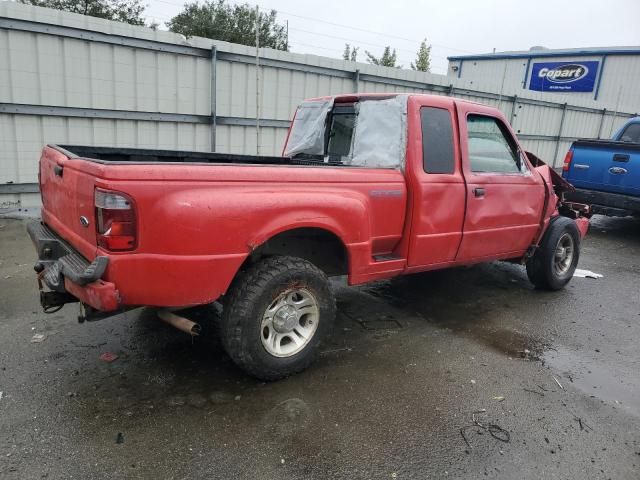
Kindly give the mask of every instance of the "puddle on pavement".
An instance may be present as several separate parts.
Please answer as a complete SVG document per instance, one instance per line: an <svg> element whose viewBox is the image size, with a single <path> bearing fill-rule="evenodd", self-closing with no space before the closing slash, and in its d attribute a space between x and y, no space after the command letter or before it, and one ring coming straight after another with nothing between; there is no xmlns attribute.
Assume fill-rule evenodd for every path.
<svg viewBox="0 0 640 480"><path fill-rule="evenodd" d="M632 372L605 368L598 360L568 349L553 342L553 334L547 334L541 317L540 323L527 325L518 315L518 308L526 309L538 305L542 298L528 286L523 287L519 279L514 277L513 265L490 264L481 266L417 275L375 283L361 288L365 292L406 311L415 313L428 323L479 342L509 357L540 361L561 377L563 382L597 398L640 416L640 399L635 392L640 391L640 379Z"/></svg>
<svg viewBox="0 0 640 480"><path fill-rule="evenodd" d="M640 221L632 217L627 217L623 218L617 217L608 217L600 215L594 215L590 221L590 226L589 235L612 234L617 237L624 238L632 241L640 238Z"/></svg>
<svg viewBox="0 0 640 480"><path fill-rule="evenodd" d="M548 344L544 340L520 330L516 320L521 297L532 295L531 289L522 285L527 280L512 274L511 266L501 267L489 266L426 274L377 283L359 288L337 287L339 313L336 328L324 348L337 352L302 375L274 384L264 384L241 373L224 353L216 334L215 322L209 320L219 315L218 307L195 310L184 314L206 326L203 336L194 340L157 320L153 311L146 309L133 313L120 340L122 348L120 359L112 364L89 362L88 371L67 386L79 394L72 401L70 414L84 418L83 427L87 433L98 435L116 418L130 429L137 425L144 426L171 415L179 416L183 425L198 431L221 425L226 429L257 433L271 439L294 439L308 436L318 425L320 415L353 416L355 412L364 415L368 410L355 409L344 397L333 407L320 413L318 405L332 405L336 389L343 390L345 383L362 398L398 379L396 365L385 356L383 362L373 361L380 349L371 343L399 336L400 342L387 342L383 350L387 351L427 325L473 339L509 357L539 360ZM418 413L426 418L438 414L434 407ZM363 382L346 380L355 371ZM379 413L375 402L369 406L369 414ZM89 353L97 358L99 349L113 348L112 343Z"/></svg>
<svg viewBox="0 0 640 480"><path fill-rule="evenodd" d="M190 408L201 410L211 410L222 404L234 404L235 398L248 388L254 387L260 383L240 373L224 353L215 333L215 328L210 319L218 314L214 306L189 312L189 317L202 323L205 328L202 336L194 339L158 321L152 309L142 309L128 313L128 318L112 318L109 322L126 322L128 326L118 349L112 337L109 344L92 350L85 369L70 380L66 388L75 395L75 406L86 413L96 425L111 417L123 415L132 419L142 419L154 416L163 411ZM112 363L104 363L97 360L100 353L108 348L120 357Z"/></svg>
<svg viewBox="0 0 640 480"><path fill-rule="evenodd" d="M303 400L299 398L290 398L278 404L272 408L264 415L263 422L267 431L272 437L279 438L289 437L305 428L308 424L312 415L309 405Z"/></svg>
<svg viewBox="0 0 640 480"><path fill-rule="evenodd" d="M525 358L529 360L539 360L550 343L543 338L542 332L538 332L534 335L520 331L517 327L518 311L516 307L519 303L522 295L531 295L531 287L523 288L522 276L513 275L516 266L503 264L493 264L486 266L480 266L443 271L430 272L371 284L360 288L365 292L441 328L450 330L456 334L474 338L494 350L514 358Z"/></svg>
<svg viewBox="0 0 640 480"><path fill-rule="evenodd" d="M165 448L167 441L200 451L218 463L233 463L253 449L256 461L255 469L265 468L260 462L279 463L296 457L298 464L310 464L328 472L343 460L342 456L356 445L367 445L363 452L371 463L393 450L409 429L420 430L422 435L433 435L432 428L445 429L441 417L447 391L424 386L419 392L420 401L412 408L402 407L417 396L401 367L414 360L393 341L380 348L369 348L376 333L345 317L331 337L334 344L346 338L360 346L357 354L341 353L324 356L305 373L274 383L263 383L242 374L208 335L194 340L154 319L151 311L143 310L131 314L126 327L116 327L122 336L102 347L88 350L84 370L77 376L65 376L61 391L74 393L68 397L53 392L51 399L62 404L60 411L77 438L140 464L139 447L150 450ZM98 355L107 348L121 356L113 363L99 362ZM441 384L443 372L429 373L429 379ZM396 415L388 416L389 408L397 408ZM121 432L123 447L117 442ZM364 296L353 306L368 299Z"/></svg>
<svg viewBox="0 0 640 480"><path fill-rule="evenodd" d="M546 364L561 375L564 383L568 383L574 387L590 395L631 412L640 417L640 398L636 395L640 388L640 381L635 374L629 375L603 367L601 362L596 359L591 359L586 355L582 355L577 352L558 345L556 349L546 351L543 357Z"/></svg>
<svg viewBox="0 0 640 480"><path fill-rule="evenodd" d="M263 397L270 387L241 373L224 353L216 332L216 320L220 312L218 306L192 310L184 314L205 326L202 337L192 339L157 320L152 309L143 309L130 313L128 318L107 321L128 325L117 341L87 352L89 364L87 374L72 378L66 388L78 394L74 403L84 411L96 428L109 418L124 415L132 420L156 417L165 412L222 412L226 415L241 415L248 410L263 419L264 428L276 436L291 435L307 424L310 410L296 388L290 391L281 383L277 389L279 395L265 403L255 402L247 409L248 396ZM388 342L387 348L394 348L387 340L398 334L403 338L428 324L474 339L508 357L538 360L546 346L545 342L519 330L512 322L495 321L497 312L517 312L518 295L529 293L507 268L486 268L458 269L452 272L438 272L377 283L359 288L337 287L339 311L336 327L324 350L332 353L326 362L339 369L343 364L361 361L378 347L369 347L374 342ZM114 349L120 358L111 365L96 360L102 350ZM349 353L353 346L358 354ZM302 377L291 384L303 382ZM306 378L315 378L309 372Z"/></svg>

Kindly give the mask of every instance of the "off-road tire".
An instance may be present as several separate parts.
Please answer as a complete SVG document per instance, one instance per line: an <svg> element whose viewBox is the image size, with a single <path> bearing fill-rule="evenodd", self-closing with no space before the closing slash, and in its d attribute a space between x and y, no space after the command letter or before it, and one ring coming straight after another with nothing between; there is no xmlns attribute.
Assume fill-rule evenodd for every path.
<svg viewBox="0 0 640 480"><path fill-rule="evenodd" d="M236 364L247 373L259 379L268 381L280 379L297 373L307 368L315 359L320 342L332 328L336 313L336 302L327 277L321 270L311 263L301 258L285 256L274 256L263 259L239 274L232 284L224 300L221 327L222 343L227 353ZM293 287L305 289L312 293L317 302L320 314L316 331L302 350L292 356L281 358L271 355L262 344L261 335L261 323L264 312L279 294Z"/></svg>
<svg viewBox="0 0 640 480"><path fill-rule="evenodd" d="M532 257L526 262L526 268L528 277L535 287L544 290L561 290L571 280L578 264L580 253L580 233L574 221L566 217L559 216L552 219L539 246ZM568 270L561 275L558 274L554 267L555 256L559 241L565 234L569 234L573 240L574 250L573 257Z"/></svg>

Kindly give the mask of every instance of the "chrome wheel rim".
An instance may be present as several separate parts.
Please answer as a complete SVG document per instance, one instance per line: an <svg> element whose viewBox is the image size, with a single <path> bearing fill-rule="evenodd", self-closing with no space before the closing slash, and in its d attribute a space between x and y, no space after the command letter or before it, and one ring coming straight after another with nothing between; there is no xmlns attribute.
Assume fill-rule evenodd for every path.
<svg viewBox="0 0 640 480"><path fill-rule="evenodd" d="M554 269L556 274L560 276L565 275L571 268L575 250L573 237L568 233L564 233L560 238L557 244L554 256Z"/></svg>
<svg viewBox="0 0 640 480"><path fill-rule="evenodd" d="M263 315L261 325L260 335L263 346L268 353L276 357L290 357L301 351L310 342L318 327L320 313L318 303L314 296L306 289L300 288L286 291L281 294L268 306Z"/></svg>

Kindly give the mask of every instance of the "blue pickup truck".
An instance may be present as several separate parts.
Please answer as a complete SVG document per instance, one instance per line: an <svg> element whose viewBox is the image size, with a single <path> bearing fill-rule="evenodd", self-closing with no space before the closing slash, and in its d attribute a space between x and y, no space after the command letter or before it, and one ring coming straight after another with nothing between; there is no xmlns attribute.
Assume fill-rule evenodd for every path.
<svg viewBox="0 0 640 480"><path fill-rule="evenodd" d="M562 176L576 188L575 192L567 193L566 198L571 201L589 204L592 212L612 216L626 216L631 215L640 216L640 117L635 117L627 122L610 140L579 139L573 143L564 160Z"/></svg>

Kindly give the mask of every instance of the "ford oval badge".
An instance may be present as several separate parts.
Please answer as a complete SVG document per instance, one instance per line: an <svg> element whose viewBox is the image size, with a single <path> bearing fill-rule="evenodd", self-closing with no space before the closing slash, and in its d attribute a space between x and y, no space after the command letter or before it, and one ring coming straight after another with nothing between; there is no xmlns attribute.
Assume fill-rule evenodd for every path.
<svg viewBox="0 0 640 480"><path fill-rule="evenodd" d="M82 226L86 228L88 227L90 223L87 217L85 216L81 216L80 218L80 222Z"/></svg>
<svg viewBox="0 0 640 480"><path fill-rule="evenodd" d="M624 168L620 167L611 167L610 169L609 167L609 172L616 175L619 174L626 174L627 172L628 171Z"/></svg>

